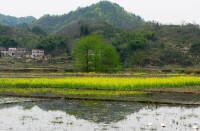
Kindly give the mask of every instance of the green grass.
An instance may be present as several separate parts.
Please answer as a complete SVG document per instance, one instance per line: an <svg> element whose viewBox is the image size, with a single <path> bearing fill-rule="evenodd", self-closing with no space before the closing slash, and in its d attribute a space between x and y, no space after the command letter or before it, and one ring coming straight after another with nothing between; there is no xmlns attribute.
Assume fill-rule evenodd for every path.
<svg viewBox="0 0 200 131"><path fill-rule="evenodd" d="M174 77L164 77L160 78L156 77L150 78L133 78L113 77L76 77L56 78L0 78L0 86L3 87L25 87L23 88L32 87L39 87L43 88L44 87L48 88L59 87L67 89L73 89L71 88L78 89L76 88L83 89L90 89L121 90L132 90L139 89L158 88L177 87L196 86L200 85L200 77L196 76L178 76Z"/></svg>
<svg viewBox="0 0 200 131"><path fill-rule="evenodd" d="M12 94L29 95L35 95L50 96L54 95L59 96L93 96L97 97L104 96L110 97L119 96L135 95L146 94L142 92L132 91L115 91L95 90L79 90L73 89L55 88L18 88L12 87L10 88L0 88L0 93L3 94Z"/></svg>

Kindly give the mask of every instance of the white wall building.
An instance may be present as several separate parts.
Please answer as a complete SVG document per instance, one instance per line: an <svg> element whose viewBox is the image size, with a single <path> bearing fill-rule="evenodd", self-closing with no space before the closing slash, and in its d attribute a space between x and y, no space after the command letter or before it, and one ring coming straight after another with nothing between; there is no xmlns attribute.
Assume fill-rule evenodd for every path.
<svg viewBox="0 0 200 131"><path fill-rule="evenodd" d="M5 49L7 48L4 48L0 47L0 51L1 55L7 55L8 53L9 52Z"/></svg>
<svg viewBox="0 0 200 131"><path fill-rule="evenodd" d="M17 48L8 48L8 54L11 56L15 56L16 52L17 52Z"/></svg>
<svg viewBox="0 0 200 131"><path fill-rule="evenodd" d="M34 58L40 58L44 57L44 50L40 49L32 49L32 53L31 57Z"/></svg>

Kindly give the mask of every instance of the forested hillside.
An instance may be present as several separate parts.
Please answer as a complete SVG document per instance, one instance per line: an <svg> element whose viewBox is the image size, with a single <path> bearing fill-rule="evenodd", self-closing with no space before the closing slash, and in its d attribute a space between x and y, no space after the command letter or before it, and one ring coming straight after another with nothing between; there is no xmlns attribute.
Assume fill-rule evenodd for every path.
<svg viewBox="0 0 200 131"><path fill-rule="evenodd" d="M130 28L139 26L143 24L144 22L141 17L135 15L127 12L123 8L116 4L106 1L102 1L100 2L87 7L81 8L76 9L78 10L72 11L70 13L59 16L54 16L46 15L40 18L34 25L37 26L41 27L43 30L49 33L56 32L61 29L62 29L62 27L74 21L80 20L81 19L86 20L90 19L104 21L115 27L122 28Z"/></svg>
<svg viewBox="0 0 200 131"><path fill-rule="evenodd" d="M34 33L27 29L18 28L16 27L12 27L0 25L0 44L7 45L6 47L8 47L13 42L16 43L14 47L25 47L29 49L34 47L35 46L34 41L36 41L40 36L34 34ZM11 40L12 42L10 42Z"/></svg>
<svg viewBox="0 0 200 131"><path fill-rule="evenodd" d="M34 19L34 18L22 21L28 23L23 26L19 26L19 24L9 24L0 25L0 46L7 47L12 46L28 48L26 49L30 50L33 48L39 48L44 49L46 54L49 54L55 57L59 56L66 52L68 56L70 56L72 62L74 56L73 52L75 43L83 37L92 35L93 34L97 34L102 35L106 43L114 47L119 55L122 68L147 67L163 67L168 65L186 67L195 66L199 64L200 58L200 30L199 25L188 24L182 25L165 25L155 22L146 22L140 17L130 13L126 12L123 8L116 4L106 1L102 1L98 3L84 8L80 8L67 14L59 16L54 16L46 15L37 20ZM11 23L12 19L8 22Z"/></svg>
<svg viewBox="0 0 200 131"><path fill-rule="evenodd" d="M162 66L170 64L185 66L193 65L196 58L191 48L194 45L199 45L200 37L199 38L200 32L199 26L190 24L184 25L164 25L157 23L147 22L141 27L137 28L133 28L129 30L123 31L115 35L117 36L112 40L113 45L117 46L117 49L121 56L121 60L124 61L125 65L137 65L141 66L150 65Z"/></svg>

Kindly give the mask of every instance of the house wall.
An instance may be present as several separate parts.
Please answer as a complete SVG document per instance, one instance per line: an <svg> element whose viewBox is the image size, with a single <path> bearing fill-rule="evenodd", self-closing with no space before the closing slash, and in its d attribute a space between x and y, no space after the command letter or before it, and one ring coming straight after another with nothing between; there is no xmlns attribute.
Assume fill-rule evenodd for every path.
<svg viewBox="0 0 200 131"><path fill-rule="evenodd" d="M17 49L18 48L8 48L8 54L11 56L15 56Z"/></svg>
<svg viewBox="0 0 200 131"><path fill-rule="evenodd" d="M43 57L44 55L44 51L42 50L32 50L32 58L39 57Z"/></svg>

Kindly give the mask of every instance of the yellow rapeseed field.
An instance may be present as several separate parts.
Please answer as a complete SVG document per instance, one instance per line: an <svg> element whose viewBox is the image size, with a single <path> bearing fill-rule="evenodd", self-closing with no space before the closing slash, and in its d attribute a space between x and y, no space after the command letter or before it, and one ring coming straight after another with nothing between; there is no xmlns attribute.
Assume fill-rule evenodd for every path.
<svg viewBox="0 0 200 131"><path fill-rule="evenodd" d="M0 86L3 87L49 87L47 88L54 87L73 88L77 88L98 89L102 89L123 90L131 90L145 88L152 88L173 87L178 87L191 86L200 85L200 77L196 76L178 76L176 77L162 77L142 78L138 78L132 77L134 78L113 77L76 77L56 78L0 78Z"/></svg>

